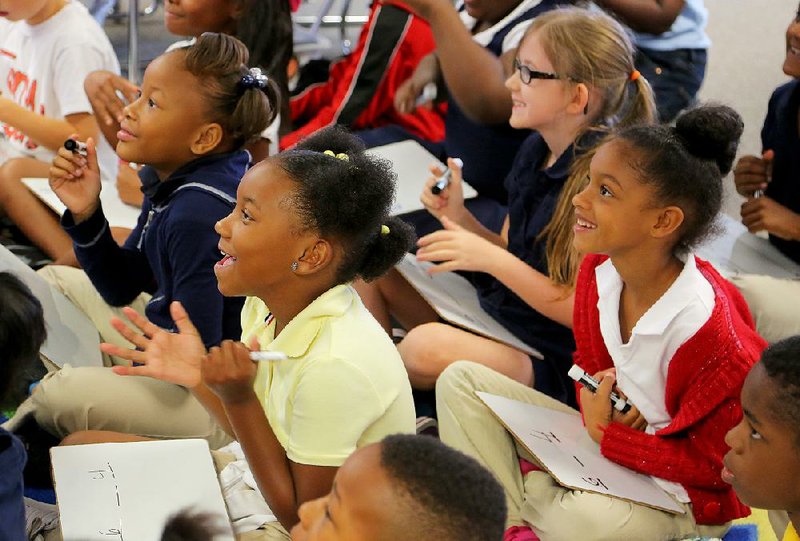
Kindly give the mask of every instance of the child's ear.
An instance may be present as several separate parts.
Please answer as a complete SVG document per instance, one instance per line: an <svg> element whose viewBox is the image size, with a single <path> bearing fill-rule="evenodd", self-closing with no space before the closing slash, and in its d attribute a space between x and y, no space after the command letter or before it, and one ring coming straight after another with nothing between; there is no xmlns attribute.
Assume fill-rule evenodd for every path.
<svg viewBox="0 0 800 541"><path fill-rule="evenodd" d="M681 208L676 206L670 206L660 209L656 222L651 229L652 235L656 238L664 238L672 234L680 228L684 220L685 216Z"/></svg>
<svg viewBox="0 0 800 541"><path fill-rule="evenodd" d="M219 146L223 138L223 129L217 122L204 125L198 129L191 143L191 149L192 153L198 156L204 155L209 153Z"/></svg>
<svg viewBox="0 0 800 541"><path fill-rule="evenodd" d="M306 247L301 256L297 259L298 267L294 274L303 275L309 275L319 272L324 269L332 262L334 254L333 247L327 240L320 238L316 238L312 244Z"/></svg>
<svg viewBox="0 0 800 541"><path fill-rule="evenodd" d="M567 112L572 115L583 115L588 113L589 102L591 93L589 87L584 83L576 83L573 89L572 99L567 108Z"/></svg>

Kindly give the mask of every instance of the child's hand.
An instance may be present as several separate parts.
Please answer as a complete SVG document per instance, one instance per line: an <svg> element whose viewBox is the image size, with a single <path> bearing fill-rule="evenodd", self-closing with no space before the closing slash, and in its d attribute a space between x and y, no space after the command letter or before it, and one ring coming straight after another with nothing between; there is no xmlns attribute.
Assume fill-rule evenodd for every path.
<svg viewBox="0 0 800 541"><path fill-rule="evenodd" d="M580 389L580 403L586 429L592 439L599 444L601 441L605 428L609 425L612 420L612 405L610 396L615 384L615 374L613 370L606 370L595 374L594 378L600 382L598 389L594 393L584 387Z"/></svg>
<svg viewBox="0 0 800 541"><path fill-rule="evenodd" d="M224 340L219 347L212 347L202 363L202 377L204 384L216 394L224 404L237 404L246 402L256 398L253 388L253 384L257 373L257 363L250 359L250 349L240 342Z"/></svg>
<svg viewBox="0 0 800 541"><path fill-rule="evenodd" d="M418 240L417 261L442 262L428 269L429 274L459 270L472 271L491 272L491 264L498 260L498 255L508 254L506 250L479 236L460 227L446 217L441 220L445 229L427 235Z"/></svg>
<svg viewBox="0 0 800 541"><path fill-rule="evenodd" d="M635 406L631 404L631 408L627 413L623 413L612 407L612 421L620 423L636 430L643 431L647 428L648 424L645 418ZM615 386L616 387L612 390L623 399L627 399L627 396Z"/></svg>
<svg viewBox="0 0 800 541"><path fill-rule="evenodd" d="M433 194L431 188L445 172L433 164L430 169L433 176L428 179L420 196L420 200L427 210L435 217L440 220L445 217L456 223L461 223L467 211L464 205L462 169L458 161L452 158L448 158L448 166L451 170L448 186L438 194Z"/></svg>
<svg viewBox="0 0 800 541"><path fill-rule="evenodd" d="M402 114L410 114L414 112L418 104L416 104L418 97L423 90L424 85L421 86L411 77L399 85L395 91L394 100L395 109Z"/></svg>
<svg viewBox="0 0 800 541"><path fill-rule="evenodd" d="M197 386L201 381L201 362L206 353L204 345L197 330L192 323L180 302L174 301L169 308L179 333L172 333L158 327L130 308L123 309L126 316L142 334L138 334L130 327L117 318L111 320L112 325L127 340L137 347L137 350L123 348L109 343L101 343L101 351L129 360L143 366L115 366L111 369L118 375L131 375L146 376L191 388Z"/></svg>
<svg viewBox="0 0 800 541"><path fill-rule="evenodd" d="M88 138L86 142L87 153L85 157L78 153L68 150L62 146L54 159L49 172L49 182L50 186L59 198L72 213L75 223L79 223L89 218L97 209L100 203L101 180L94 138Z"/></svg>
<svg viewBox="0 0 800 541"><path fill-rule="evenodd" d="M737 192L746 197L752 197L755 191L766 189L768 183L771 179L772 171L772 161L774 157L774 151L768 150L760 157L750 155L744 156L739 160L734 168L734 180Z"/></svg>
<svg viewBox="0 0 800 541"><path fill-rule="evenodd" d="M110 125L121 122L124 117L123 109L127 104L131 103L137 99L139 91L138 87L121 76L108 71L99 70L89 73L84 82L84 88L94 112L101 122ZM127 103L120 98L116 91L118 91L124 96Z"/></svg>
<svg viewBox="0 0 800 541"><path fill-rule="evenodd" d="M800 216L767 196L747 200L741 207L742 222L752 234L761 231L765 231L785 240L800 240Z"/></svg>

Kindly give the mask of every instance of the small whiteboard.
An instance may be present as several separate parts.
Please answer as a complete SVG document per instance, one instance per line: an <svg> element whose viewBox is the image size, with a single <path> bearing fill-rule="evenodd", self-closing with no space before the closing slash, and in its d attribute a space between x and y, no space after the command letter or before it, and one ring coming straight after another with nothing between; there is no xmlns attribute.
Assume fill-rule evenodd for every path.
<svg viewBox="0 0 800 541"><path fill-rule="evenodd" d="M104 214L110 226L131 229L135 228L141 209L127 204L120 199L116 186L109 182L103 180L100 197ZM29 190L61 217L67 208L50 187L47 178L23 178L22 182L27 186Z"/></svg>
<svg viewBox="0 0 800 541"><path fill-rule="evenodd" d="M234 537L207 442L198 439L114 443L53 447L51 453L54 482L64 541L160 541L164 525L171 515L188 508L194 513L209 513L226 533L214 537L215 541L233 541Z"/></svg>
<svg viewBox="0 0 800 541"><path fill-rule="evenodd" d="M367 152L373 155L390 161L393 165L393 169L398 176L395 203L392 209L392 214L400 214L424 209L420 199L420 195L425 187L426 182L431 175L428 167L432 164L436 164L443 169L447 167L416 141L409 140L369 149ZM476 197L477 191L465 181L463 187L464 199Z"/></svg>
<svg viewBox="0 0 800 541"><path fill-rule="evenodd" d="M571 414L529 404L483 392L475 393L480 398L521 445L537 458L546 471L561 485L571 489L592 492L619 498L676 514L685 514L684 509L649 476L641 474L613 462L601 455L598 445L590 438L577 411Z"/></svg>
<svg viewBox="0 0 800 541"><path fill-rule="evenodd" d="M396 265L396 269L436 312L441 317L450 323L475 333L503 343L537 358L542 359L541 353L515 336L487 313L482 308L475 288L468 280L454 272L446 272L429 275L426 270L434 264L427 262L418 262L413 254L406 254L404 258Z"/></svg>
<svg viewBox="0 0 800 541"><path fill-rule="evenodd" d="M717 224L720 228L720 235L709 240L695 250L696 255L708 261L723 275L728 277L739 274L753 274L770 276L781 279L800 279L800 266L782 253L765 238L750 233L743 224L729 216L722 214L717 218Z"/></svg>
<svg viewBox="0 0 800 541"><path fill-rule="evenodd" d="M67 362L74 367L85 366L104 366L99 346L99 335L97 329L84 313L77 308L73 303L2 245L0 245L0 271L7 271L15 275L30 288L41 304L43 309L47 338L40 351L43 356L61 368Z"/></svg>

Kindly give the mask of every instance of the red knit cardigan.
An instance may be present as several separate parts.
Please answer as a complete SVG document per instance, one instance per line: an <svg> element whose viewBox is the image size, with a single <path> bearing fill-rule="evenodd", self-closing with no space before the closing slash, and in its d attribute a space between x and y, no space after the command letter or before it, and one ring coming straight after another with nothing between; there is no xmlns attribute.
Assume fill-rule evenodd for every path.
<svg viewBox="0 0 800 541"><path fill-rule="evenodd" d="M635 471L679 483L685 488L691 500L697 524L720 524L749 514L749 508L739 501L731 486L721 480L722 459L728 448L724 441L725 434L742 419L740 392L746 375L767 344L756 332L747 305L739 292L708 263L697 259L698 269L711 284L715 294L715 305L709 320L675 352L668 368L665 401L672 423L652 435L613 422L605 429L600 446L602 455ZM577 280L574 314L574 332L576 340L575 362L591 375L614 366L607 350L600 331L595 268L608 258L591 254L584 259Z"/></svg>

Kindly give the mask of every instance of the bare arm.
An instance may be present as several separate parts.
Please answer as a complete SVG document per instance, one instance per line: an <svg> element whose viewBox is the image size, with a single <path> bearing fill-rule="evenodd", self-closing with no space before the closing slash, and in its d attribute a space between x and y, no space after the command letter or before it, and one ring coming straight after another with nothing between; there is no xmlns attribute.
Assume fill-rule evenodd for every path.
<svg viewBox="0 0 800 541"><path fill-rule="evenodd" d="M685 4L685 0L596 0L597 5L615 14L626 24L636 31L659 35L669 30L682 10Z"/></svg>
<svg viewBox="0 0 800 541"><path fill-rule="evenodd" d="M96 138L98 129L94 116L88 113L82 113L67 115L64 120L52 118L35 113L6 98L0 97L0 121L5 123L19 130L35 143L56 152L68 137L77 133L80 140L84 141L90 137Z"/></svg>
<svg viewBox="0 0 800 541"><path fill-rule="evenodd" d="M243 450L262 495L283 526L288 530L298 522L297 511L302 503L322 496L330 491L337 467L302 465L289 460L284 449L273 432L262 406L252 388L257 366L249 359L249 351L243 344L225 340L220 347L213 347L203 362L203 381L220 399L236 436Z"/></svg>
<svg viewBox="0 0 800 541"><path fill-rule="evenodd" d="M443 76L451 96L455 99L466 115L476 122L487 124L499 124L507 122L510 116L512 104L509 91L503 85L510 72L515 51L510 51L499 58L474 41L468 30L464 26L457 12L450 3L439 0L415 0L406 3L430 23L436 44L436 53Z"/></svg>

